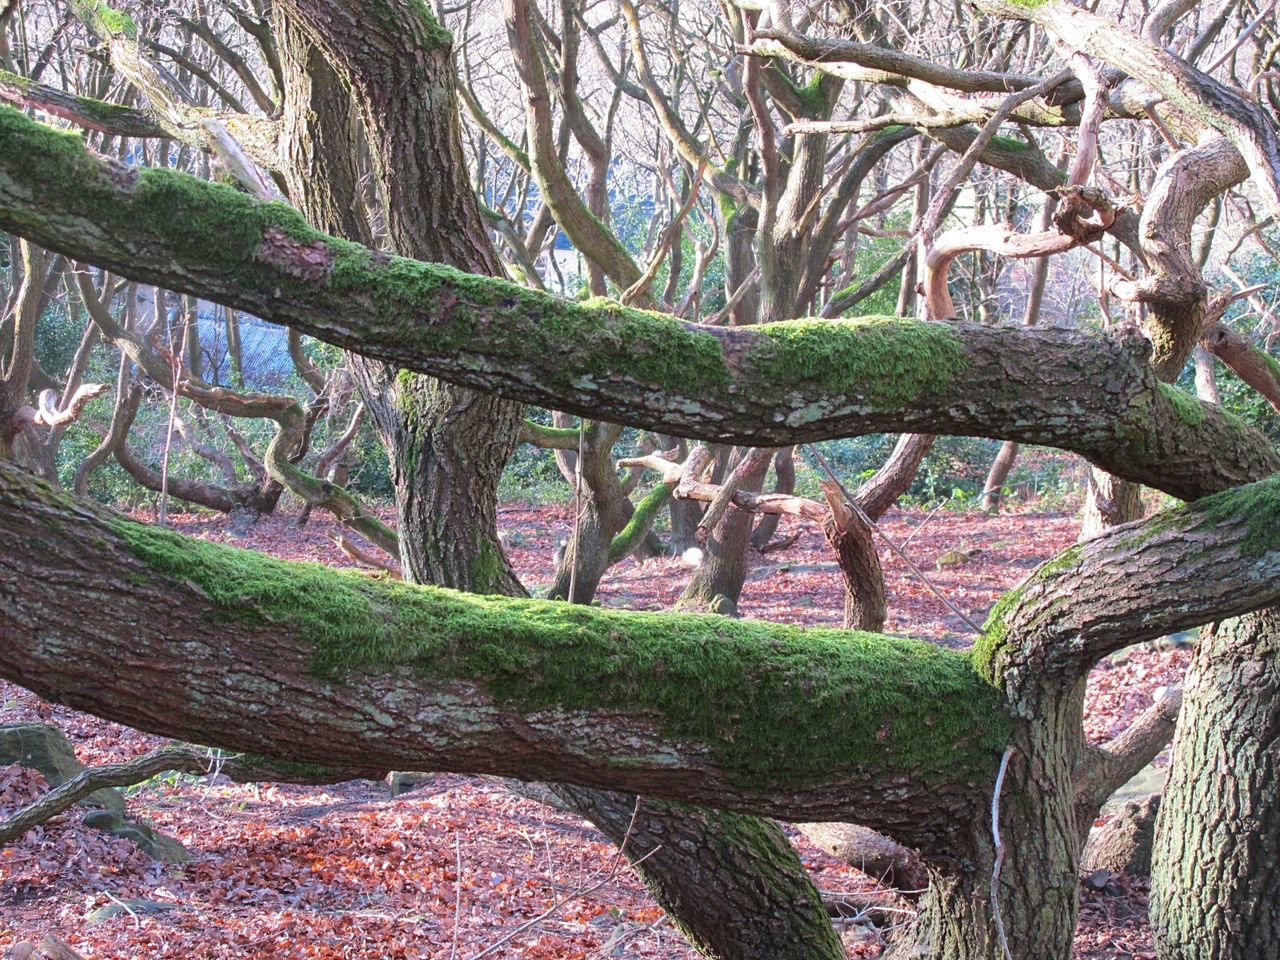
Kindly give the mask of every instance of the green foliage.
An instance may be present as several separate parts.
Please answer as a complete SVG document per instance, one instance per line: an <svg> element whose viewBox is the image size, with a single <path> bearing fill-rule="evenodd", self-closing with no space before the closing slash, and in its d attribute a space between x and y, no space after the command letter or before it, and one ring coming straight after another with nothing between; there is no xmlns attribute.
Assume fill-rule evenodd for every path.
<svg viewBox="0 0 1280 960"><path fill-rule="evenodd" d="M357 675L412 670L425 681L478 683L497 702L525 710L618 708L652 716L663 737L706 742L715 761L744 778L799 783L829 779L832 769L857 768L872 776L910 768L928 783L984 779L1010 734L998 694L977 676L968 657L930 644L879 635L833 630L811 630L710 616L633 613L552 602L480 596L378 580L313 564L289 563L119 519L110 528L157 576L193 584L207 597L213 619L284 631L311 648L311 672L335 684Z"/></svg>
<svg viewBox="0 0 1280 960"><path fill-rule="evenodd" d="M833 299L852 293L866 279L873 275L889 261L899 254L902 248L902 239L891 235L859 237L855 263L854 277L846 287L834 295ZM850 309L858 314L881 315L891 315L896 312L901 276L900 270L876 291ZM896 210L889 213L884 219L883 228L887 233L908 228L911 214L904 210ZM880 136L888 134L890 130L881 131Z"/></svg>

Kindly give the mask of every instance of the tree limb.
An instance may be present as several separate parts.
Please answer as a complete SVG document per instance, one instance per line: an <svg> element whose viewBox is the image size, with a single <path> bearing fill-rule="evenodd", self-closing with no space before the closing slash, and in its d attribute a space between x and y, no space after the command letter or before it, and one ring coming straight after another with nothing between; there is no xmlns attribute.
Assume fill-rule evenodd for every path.
<svg viewBox="0 0 1280 960"><path fill-rule="evenodd" d="M1180 686L1167 687L1149 708L1115 738L1100 746L1091 748L1072 776L1077 804L1081 810L1096 811L1120 787L1151 762L1160 751L1172 740L1182 702L1182 690Z"/></svg>
<svg viewBox="0 0 1280 960"><path fill-rule="evenodd" d="M313 231L288 208L166 170L135 170L93 158L81 144L0 106L0 226L118 273L236 307L378 359L515 399L682 436L766 446L878 432L911 432L989 436L1074 449L1111 473L1190 499L1280 469L1280 458L1264 438L1208 404L1192 415L1156 387L1142 342L1123 332L1112 338L1053 328L1014 329L875 318L858 321L799 321L725 330L602 303L573 304L502 281L381 254Z"/></svg>

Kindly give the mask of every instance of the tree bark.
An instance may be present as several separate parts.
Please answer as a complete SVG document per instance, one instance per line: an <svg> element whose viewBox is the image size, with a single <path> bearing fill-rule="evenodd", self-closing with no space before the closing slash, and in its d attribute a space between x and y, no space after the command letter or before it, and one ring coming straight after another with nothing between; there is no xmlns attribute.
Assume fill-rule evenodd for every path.
<svg viewBox="0 0 1280 960"><path fill-rule="evenodd" d="M452 102L453 73L451 49L411 30L405 35L325 14L324 4L282 4L290 18L276 18L285 75L286 174L292 196L314 224L371 244L375 239L368 218L360 215L358 153L350 119L352 99L361 106L385 205L383 213L391 241L400 253L493 275L502 273L467 182L456 113L440 106ZM496 538L496 490L501 471L514 447L522 406L429 378L398 372L395 366L349 355L349 362L389 455L396 500L401 567L413 580L489 593L522 592ZM340 57L332 61L312 44L324 40ZM419 52L407 77L404 52L415 45ZM336 73L334 62L347 64L346 77Z"/></svg>
<svg viewBox="0 0 1280 960"><path fill-rule="evenodd" d="M310 11L312 39L342 55L327 63L299 48L294 61L303 63L310 95L303 103L319 111L341 111L341 86L332 75L332 63L348 63L347 83L362 102L377 171L397 182L382 182L392 243L403 252L492 275L501 272L466 178L454 101L452 48L438 36L414 36L435 27L429 16L404 7L378 32L370 22L323 15L324 4L297 3L283 8L306 23ZM396 484L402 565L408 579L489 594L523 594L496 541L496 484L516 439L524 411L508 401L357 359L354 366L389 450ZM638 821L645 832L686 837L685 843L656 850L638 869L683 927L713 955L732 960L766 956L748 945L769 932L768 920L788 911L825 931L825 943L811 933L802 942L808 956L834 958L842 952L816 892L782 833L758 838L752 853L765 850L792 874L761 888L756 873L726 871L727 864L701 864L687 850L713 847L712 826L729 818L744 838L770 829L755 818L707 812L701 816L659 805ZM330 198L349 208L356 193L346 171L317 170L321 155L354 156L333 115L320 123L335 140L312 151L304 136L295 137L292 149L307 148L305 159L293 168L298 193L325 187L314 214L322 216ZM596 562L586 569L583 589L591 592L607 564L610 542L631 511L623 495L602 505ZM577 805L617 840L615 819L635 801L580 789ZM723 915L694 909L703 900L694 889L714 879L726 893L741 889L740 905L754 908L729 923ZM596 487L617 490L609 449L620 428L599 424L595 457L581 467L597 470ZM370 63L369 44L384 47L386 64ZM406 62L408 75L396 84L388 74ZM406 118L387 113L421 114L415 126L399 126ZM418 178L414 204L402 181ZM776 898L790 909L766 908ZM301 135L308 124L292 125Z"/></svg>
<svg viewBox="0 0 1280 960"><path fill-rule="evenodd" d="M1191 499L1280 469L1280 457L1263 437L1211 405L1187 406L1156 387L1143 342L1122 334L1110 338L1059 329L1016 330L890 319L806 322L730 329L706 327L623 308L575 305L495 279L477 280L444 268L384 256L324 237L281 206L261 204L244 194L163 170L122 170L89 157L81 146L5 107L0 111L0 226L99 266L253 312L371 356L512 398L684 436L768 446L878 432L914 432L991 436L1074 449L1113 473Z"/></svg>
<svg viewBox="0 0 1280 960"><path fill-rule="evenodd" d="M1280 954L1280 807L1276 797L1280 765L1280 609L1274 608L1205 628L1185 680L1183 714L1174 743L1173 760L1158 818L1152 872L1151 924L1160 960L1243 960Z"/></svg>
<svg viewBox="0 0 1280 960"><path fill-rule="evenodd" d="M995 513L999 509L1004 487L1015 463L1020 449L1020 444L1014 441L1004 441L993 461L984 484L980 503L982 511Z"/></svg>
<svg viewBox="0 0 1280 960"><path fill-rule="evenodd" d="M645 857L643 878L660 903L667 905L676 924L704 957L743 960L836 960L847 956L818 893L780 827L771 821L704 808L571 787L560 787L555 790L616 843L624 843L632 861Z"/></svg>

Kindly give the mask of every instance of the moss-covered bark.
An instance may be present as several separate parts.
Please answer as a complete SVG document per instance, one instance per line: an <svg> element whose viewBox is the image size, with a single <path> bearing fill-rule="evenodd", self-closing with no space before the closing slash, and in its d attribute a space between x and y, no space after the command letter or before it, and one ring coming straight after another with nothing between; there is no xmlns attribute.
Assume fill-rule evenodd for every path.
<svg viewBox="0 0 1280 960"><path fill-rule="evenodd" d="M291 196L313 224L376 246L387 240L403 253L484 273L501 273L466 177L456 111L450 109L453 67L448 43L429 45L437 36L436 27L409 9L386 8L383 20L355 25L324 3L283 3L277 7L277 32L285 81L285 170ZM388 454L396 501L401 567L411 580L494 594L523 593L496 539L496 490L501 471L514 445L522 406L349 353L347 360ZM384 209L367 212L361 181L368 167L377 179ZM362 106L368 143L357 141L349 116L353 97ZM342 58L331 62L316 44L322 42ZM387 237L378 237L370 220L383 224Z"/></svg>
<svg viewBox="0 0 1280 960"><path fill-rule="evenodd" d="M0 617L8 642L0 651L0 673L46 696L177 737L290 759L362 766L415 764L584 783L803 819L871 817L881 829L944 847L961 812L981 802L968 785L987 781L1010 730L994 690L976 675L965 656L912 641L872 635L737 622L719 617L623 613L551 602L485 597L387 582L307 564L290 564L137 524L47 486L0 465L0 532L17 547L0 558ZM78 605L91 594L98 614L89 622ZM261 710L278 719L267 727L257 722Z"/></svg>
<svg viewBox="0 0 1280 960"><path fill-rule="evenodd" d="M1212 492L1280 469L1280 459L1265 439L1210 405L1198 426L1178 417L1167 397L1157 394L1141 341L1101 338L1063 330L999 330L961 324L925 324L891 318L774 324L726 331L599 302L572 304L498 280L379 254L314 232L289 208L165 170L134 171L91 158L78 140L41 126L9 108L0 108L0 227L131 277L223 302L383 360L517 399L688 436L767 445L883 431L995 436L1074 449L1111 472L1187 498ZM884 387L886 364L897 364L904 350L916 359L891 387Z"/></svg>

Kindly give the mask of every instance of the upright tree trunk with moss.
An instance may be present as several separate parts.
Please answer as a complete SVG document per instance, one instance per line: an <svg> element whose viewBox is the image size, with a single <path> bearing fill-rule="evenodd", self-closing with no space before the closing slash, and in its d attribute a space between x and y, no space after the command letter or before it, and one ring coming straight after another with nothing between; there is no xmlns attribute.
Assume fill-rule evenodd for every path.
<svg viewBox="0 0 1280 960"><path fill-rule="evenodd" d="M602 577L611 562L610 549L613 539L626 525L635 510L617 478L612 453L613 445L622 431L622 427L597 421L584 421L582 427L586 431L580 457L575 456L575 477L580 470L582 485L581 496L575 496L572 502L575 517L562 560L558 565L549 598L581 603L590 603Z"/></svg>
<svg viewBox="0 0 1280 960"><path fill-rule="evenodd" d="M702 610L735 616L749 565L749 552L755 517L750 513L730 507L708 536L702 561L679 598L676 608L684 610ZM761 489L770 463L766 457L743 478L738 488L746 492L756 493ZM742 448L736 452L745 456L748 450Z"/></svg>
<svg viewBox="0 0 1280 960"><path fill-rule="evenodd" d="M1244 960L1280 956L1280 752L1280 610L1272 609L1205 628L1185 681L1182 715L1173 749L1173 761L1158 819L1152 871L1151 924L1160 960Z"/></svg>
<svg viewBox="0 0 1280 960"><path fill-rule="evenodd" d="M392 55L377 63L328 57L284 17L276 18L286 65L286 145L291 197L317 226L376 246L389 245L398 253L496 276L503 275L477 207L470 196L457 119L438 102L452 99L453 69L449 45L423 31L418 75L398 78L379 75L380 65L398 62ZM496 491L501 472L514 447L523 406L349 354L348 360L389 456L396 503L402 569L414 580L496 594L510 594L520 589L496 538ZM361 200L358 127L352 112L362 99L369 119L365 125L388 237L375 238ZM380 35L372 23L348 28L360 35L343 37L338 22L326 27L335 44L368 43L394 49L396 38ZM333 64L345 64L345 77Z"/></svg>

